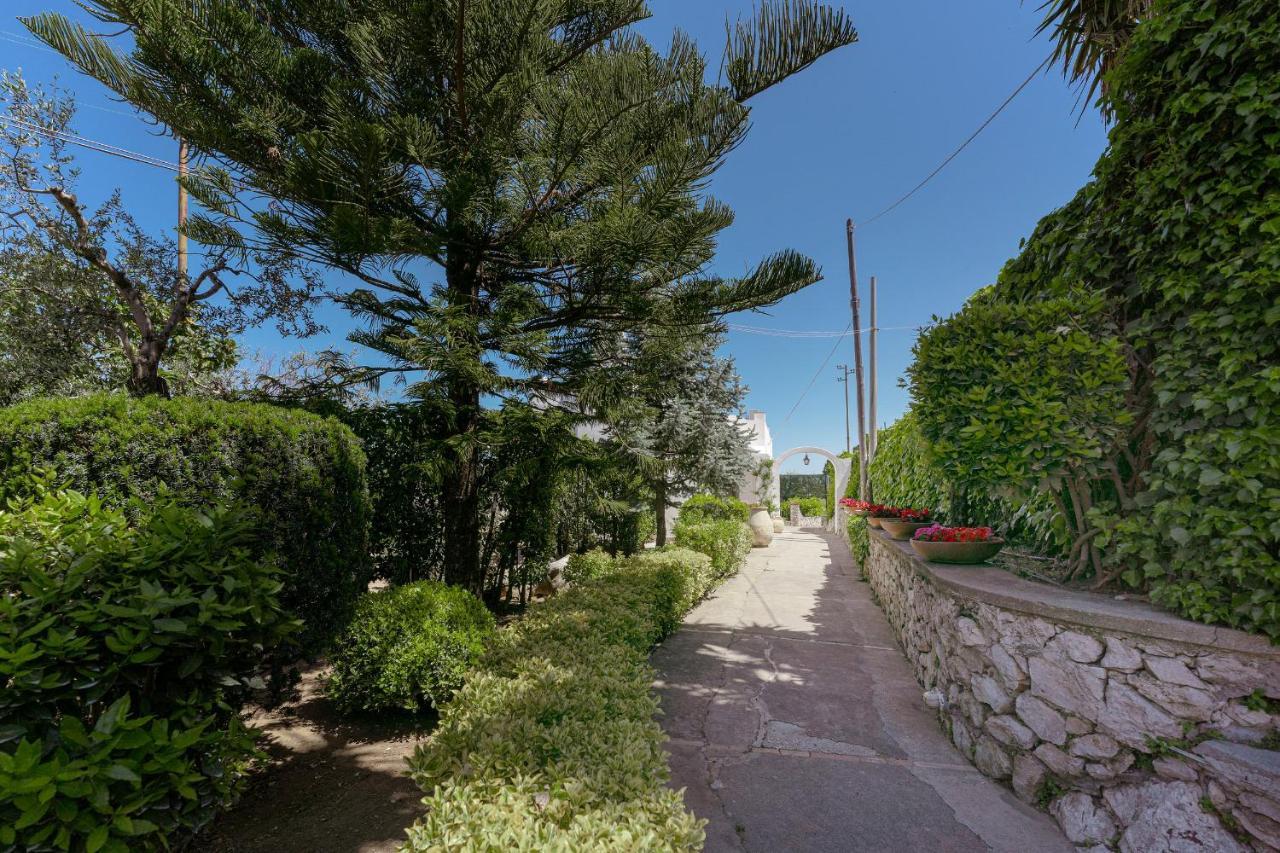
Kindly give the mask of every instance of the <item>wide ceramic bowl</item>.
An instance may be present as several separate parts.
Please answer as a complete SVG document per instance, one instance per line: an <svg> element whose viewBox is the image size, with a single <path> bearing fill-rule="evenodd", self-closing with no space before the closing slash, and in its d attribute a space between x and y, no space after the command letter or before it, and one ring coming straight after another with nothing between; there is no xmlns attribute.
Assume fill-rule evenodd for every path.
<svg viewBox="0 0 1280 853"><path fill-rule="evenodd" d="M885 519L878 517L867 515L866 520L869 526L875 528L881 528L881 524Z"/></svg>
<svg viewBox="0 0 1280 853"><path fill-rule="evenodd" d="M916 554L926 560L934 562L958 564L974 564L984 562L995 556L1004 546L1004 540L1000 538L993 538L985 541L963 542L930 541L911 539L911 545Z"/></svg>
<svg viewBox="0 0 1280 853"><path fill-rule="evenodd" d="M886 518L881 520L881 528L896 540L907 540L919 529L932 526L935 522L920 522Z"/></svg>

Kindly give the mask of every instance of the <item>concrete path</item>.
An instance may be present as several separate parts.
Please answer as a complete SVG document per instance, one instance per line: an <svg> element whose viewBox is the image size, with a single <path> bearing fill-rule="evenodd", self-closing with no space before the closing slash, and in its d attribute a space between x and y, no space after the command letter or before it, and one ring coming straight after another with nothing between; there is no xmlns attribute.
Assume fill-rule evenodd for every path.
<svg viewBox="0 0 1280 853"><path fill-rule="evenodd" d="M684 788L687 805L707 822L707 851L1016 851L1020 853L1073 850L1049 817L1018 801L1009 791L979 774L944 736L867 585L857 579L847 546L834 534L788 528L768 549L754 549L744 570L701 604L654 654L675 787Z"/></svg>

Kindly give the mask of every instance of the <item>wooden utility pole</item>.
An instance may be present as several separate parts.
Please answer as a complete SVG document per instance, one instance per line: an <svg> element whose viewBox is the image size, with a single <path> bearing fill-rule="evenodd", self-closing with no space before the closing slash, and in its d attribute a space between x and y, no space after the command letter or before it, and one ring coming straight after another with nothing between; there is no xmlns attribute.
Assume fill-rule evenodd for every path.
<svg viewBox="0 0 1280 853"><path fill-rule="evenodd" d="M873 274L870 279L869 342L869 419L868 461L873 460L877 449L878 434L877 415L877 392L878 388L877 365L877 346L878 332L877 309L877 279Z"/></svg>
<svg viewBox="0 0 1280 853"><path fill-rule="evenodd" d="M181 286L185 286L188 268L188 259L187 238L185 234L185 226L187 221L188 205L188 194L181 181L188 173L188 146L184 139L179 139L179 151L178 172L179 178L178 201L178 273L180 278Z"/></svg>
<svg viewBox="0 0 1280 853"><path fill-rule="evenodd" d="M837 370L841 371L841 375L837 377L837 381L844 384L844 407L846 434L846 453L851 453L850 415L849 402L849 373L853 371L845 364L837 364Z"/></svg>
<svg viewBox="0 0 1280 853"><path fill-rule="evenodd" d="M853 330L855 375L857 384L857 420L859 439L859 498L864 501L869 501L869 483L868 460L865 437L864 384L861 342L860 305L858 296L855 251L854 224L850 217L846 223L848 262L849 266L852 322Z"/></svg>

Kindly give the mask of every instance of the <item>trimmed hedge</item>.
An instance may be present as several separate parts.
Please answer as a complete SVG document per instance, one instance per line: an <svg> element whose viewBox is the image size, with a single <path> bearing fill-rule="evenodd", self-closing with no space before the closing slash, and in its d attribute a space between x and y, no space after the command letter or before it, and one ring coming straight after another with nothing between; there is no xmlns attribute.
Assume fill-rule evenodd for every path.
<svg viewBox="0 0 1280 853"><path fill-rule="evenodd" d="M118 395L100 395L66 400L35 400L0 411L0 499L28 494L33 474L50 468L59 481L115 505L136 498L149 503L165 492L185 505L200 507L218 499L233 499L255 511L258 535L254 554L276 560L284 572L283 605L305 622L298 641L305 653L315 652L345 623L369 579L367 550L370 509L365 480L365 459L354 433L334 420L268 405L190 399L134 398Z"/></svg>
<svg viewBox="0 0 1280 853"><path fill-rule="evenodd" d="M714 585L716 576L707 557L684 549L663 548L620 561L616 570L531 608L525 617L499 633L483 660L443 711L439 728L410 760L411 774L426 794L427 813L409 831L408 850L534 850L697 851L705 840L701 822L686 811L681 794L665 786L669 775L662 731L655 719L659 706L650 689L654 673L646 660L651 647L676 628L683 614Z"/></svg>
<svg viewBox="0 0 1280 853"><path fill-rule="evenodd" d="M714 571L721 577L734 573L741 567L752 547L753 536L750 527L741 521L731 520L687 521L681 518L675 526L675 545L705 554L710 558Z"/></svg>
<svg viewBox="0 0 1280 853"><path fill-rule="evenodd" d="M325 689L329 697L345 712L401 709L415 712L441 706L461 684L466 670L478 660L496 623L481 601L468 591L433 581L422 581L367 593L357 603L353 618L334 643L330 658L333 668Z"/></svg>
<svg viewBox="0 0 1280 853"><path fill-rule="evenodd" d="M801 514L807 517L827 517L827 503L823 498L808 496L810 497L790 498L782 501L780 512L781 516L785 520L790 518L790 509L792 505L799 505Z"/></svg>
<svg viewBox="0 0 1280 853"><path fill-rule="evenodd" d="M746 522L750 515L750 508L744 501L732 496L719 497L704 493L691 496L680 506L679 519L689 521L732 520Z"/></svg>
<svg viewBox="0 0 1280 853"><path fill-rule="evenodd" d="M201 512L162 501L154 507L133 505L130 514L74 492L46 493L35 487L31 499L12 501L0 522L0 848L27 850L61 849L121 851L167 847L175 837L197 829L236 794L242 770L254 752L254 736L240 721L239 710L251 690L263 686L256 676L263 655L298 627L280 608L278 571L251 556L252 528L243 512L219 506Z"/></svg>

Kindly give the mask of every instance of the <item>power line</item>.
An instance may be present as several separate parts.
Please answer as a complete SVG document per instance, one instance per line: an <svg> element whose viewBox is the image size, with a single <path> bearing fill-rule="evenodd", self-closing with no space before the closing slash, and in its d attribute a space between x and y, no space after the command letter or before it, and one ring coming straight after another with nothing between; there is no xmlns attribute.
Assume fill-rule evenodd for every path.
<svg viewBox="0 0 1280 853"><path fill-rule="evenodd" d="M830 360L834 355L843 339L843 335L836 339L836 343L832 348L784 420L784 423L788 422L807 394L811 389L825 369ZM852 327L852 319L849 325L850 330Z"/></svg>
<svg viewBox="0 0 1280 853"><path fill-rule="evenodd" d="M1052 57L1048 57L1037 66L981 125L956 149L943 160L940 165L908 192L878 213L868 219L856 224L860 227L864 227L886 215L905 202L934 178L954 159L998 116L1035 77L1040 71L1048 65Z"/></svg>
<svg viewBox="0 0 1280 853"><path fill-rule="evenodd" d="M843 331L776 329L735 324L726 324L730 330L751 334L774 337L800 339L819 339L844 338L852 336L852 332L849 328ZM922 327L916 325L911 326L883 327L876 326L874 331L915 331Z"/></svg>
<svg viewBox="0 0 1280 853"><path fill-rule="evenodd" d="M7 115L0 114L0 120L14 126L55 139L102 153L150 166L177 172L179 168L174 164L154 157L89 138L66 132L59 131Z"/></svg>

